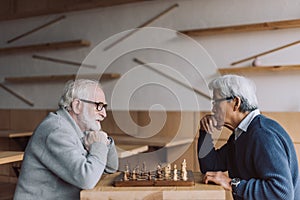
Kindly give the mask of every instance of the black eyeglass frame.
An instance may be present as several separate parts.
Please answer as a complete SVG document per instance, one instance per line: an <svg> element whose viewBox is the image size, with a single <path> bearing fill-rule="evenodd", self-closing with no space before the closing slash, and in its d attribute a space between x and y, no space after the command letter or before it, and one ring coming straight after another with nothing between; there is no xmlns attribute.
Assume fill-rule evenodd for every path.
<svg viewBox="0 0 300 200"><path fill-rule="evenodd" d="M223 101L227 101L231 100L235 98L234 96L230 96L232 97L228 97L216 99L211 100L212 105L218 104L219 103Z"/></svg>
<svg viewBox="0 0 300 200"><path fill-rule="evenodd" d="M106 109L108 105L102 102L96 102L88 100L82 99L78 99L81 101L86 103L95 104L96 105L96 109L99 111L102 111L104 107Z"/></svg>

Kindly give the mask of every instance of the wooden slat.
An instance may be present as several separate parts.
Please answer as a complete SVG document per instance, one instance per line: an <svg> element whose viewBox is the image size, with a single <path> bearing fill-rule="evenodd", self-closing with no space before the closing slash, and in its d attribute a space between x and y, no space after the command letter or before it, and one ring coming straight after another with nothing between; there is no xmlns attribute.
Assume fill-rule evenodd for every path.
<svg viewBox="0 0 300 200"><path fill-rule="evenodd" d="M83 67L94 68L95 70L96 66L94 65L84 64L84 63L72 61L66 60L55 58L48 57L44 56L37 55L33 55L32 58L37 59L49 61L59 63L70 65L72 65L80 67Z"/></svg>
<svg viewBox="0 0 300 200"><path fill-rule="evenodd" d="M57 13L62 13L82 10L93 9L100 7L106 7L119 5L147 1L145 0L97 0L87 1L79 0L81 1L75 0L43 0L42 2L39 0L26 0L28 1L20 0L12 0L14 1L9 0L7 4L8 4L6 12L0 12L0 21L3 20L17 19L21 18L37 16L45 15L49 15ZM43 6L31 6L37 4L43 4ZM5 0L1 5L5 3Z"/></svg>
<svg viewBox="0 0 300 200"><path fill-rule="evenodd" d="M291 28L299 28L300 26L300 19L297 19L293 20L278 21L270 22L258 23L242 25L226 26L213 28L199 29L180 31L182 33L186 34L190 36L199 36L217 34L233 33L240 32L260 31L269 30L273 30Z"/></svg>
<svg viewBox="0 0 300 200"><path fill-rule="evenodd" d="M5 164L18 161L22 161L23 159L24 152L23 154L23 152L13 151L0 151L0 164Z"/></svg>
<svg viewBox="0 0 300 200"><path fill-rule="evenodd" d="M15 138L24 137L28 137L32 136L33 132L31 131L22 131L6 130L0 130L0 137L9 138Z"/></svg>
<svg viewBox="0 0 300 200"><path fill-rule="evenodd" d="M144 152L148 151L149 148L148 145L117 145L117 150L119 159L120 158L124 158L134 155Z"/></svg>
<svg viewBox="0 0 300 200"><path fill-rule="evenodd" d="M254 66L242 67L223 68L218 69L218 71L222 74L237 74L242 73L261 72L276 72L287 71L291 71L300 70L300 65L278 65L276 66L258 66L252 67Z"/></svg>
<svg viewBox="0 0 300 200"><path fill-rule="evenodd" d="M248 61L252 59L255 59L261 56L266 55L272 53L276 51L278 51L291 46L296 45L300 43L300 40L293 42L279 47L263 52L249 57L242 59L238 61L236 61L232 63L231 64L231 65L235 65L243 62Z"/></svg>
<svg viewBox="0 0 300 200"><path fill-rule="evenodd" d="M50 50L54 50L67 48L86 47L90 45L90 42L85 40L74 40L70 41L57 42L47 43L37 44L21 46L10 47L0 48L0 54L16 53L32 51Z"/></svg>
<svg viewBox="0 0 300 200"><path fill-rule="evenodd" d="M181 81L180 81L177 79L157 69L153 67L149 64L147 64L147 63L136 58L134 58L133 61L148 68L149 69L150 69L155 72L171 80L190 90L192 90L198 94L209 100L211 100L211 97L205 93Z"/></svg>
<svg viewBox="0 0 300 200"><path fill-rule="evenodd" d="M0 83L0 87L2 88L17 98L21 100L27 104L31 106L35 106L33 105L35 104L23 96L19 94L13 90L9 88L2 83Z"/></svg>
<svg viewBox="0 0 300 200"><path fill-rule="evenodd" d="M104 48L105 51L111 48L117 44L118 43L124 40L138 31L142 28L147 26L161 17L175 8L179 6L178 4L175 4L171 6L160 13L152 18L141 25L139 26L135 29L131 31L127 34L117 40L108 46Z"/></svg>
<svg viewBox="0 0 300 200"><path fill-rule="evenodd" d="M7 41L7 43L11 43L24 37L29 35L42 29L53 24L54 23L55 23L65 18L64 14L63 16L61 16L44 24L29 31L18 36L11 39Z"/></svg>
<svg viewBox="0 0 300 200"><path fill-rule="evenodd" d="M57 75L45 76L41 76L21 77L6 77L5 80L6 82L17 83L31 83L40 82L38 83L45 82L64 82L70 80L74 80L80 78L96 79L97 81L100 77L100 80L115 79L120 77L120 74L114 73L110 73L112 74L101 74L103 75L96 74L78 75L74 74L66 75Z"/></svg>

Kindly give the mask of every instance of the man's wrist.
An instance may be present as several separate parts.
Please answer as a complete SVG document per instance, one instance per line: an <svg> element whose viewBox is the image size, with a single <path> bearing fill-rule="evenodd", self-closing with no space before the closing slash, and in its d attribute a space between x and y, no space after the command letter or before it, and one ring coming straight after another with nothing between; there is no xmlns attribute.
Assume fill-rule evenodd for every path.
<svg viewBox="0 0 300 200"><path fill-rule="evenodd" d="M237 194L237 190L238 186L240 183L240 179L238 178L233 178L230 183L232 188L232 192L235 196Z"/></svg>

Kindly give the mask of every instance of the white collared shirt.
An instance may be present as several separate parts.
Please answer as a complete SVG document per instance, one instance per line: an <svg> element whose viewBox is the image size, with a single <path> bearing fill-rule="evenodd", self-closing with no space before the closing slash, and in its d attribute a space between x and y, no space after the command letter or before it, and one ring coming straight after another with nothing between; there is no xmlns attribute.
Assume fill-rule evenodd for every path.
<svg viewBox="0 0 300 200"><path fill-rule="evenodd" d="M256 116L260 114L260 113L259 109L255 109L255 110L250 112L240 123L236 129L234 130L235 136L235 140L237 140L237 138L243 133L241 132L246 132L248 127L252 121Z"/></svg>

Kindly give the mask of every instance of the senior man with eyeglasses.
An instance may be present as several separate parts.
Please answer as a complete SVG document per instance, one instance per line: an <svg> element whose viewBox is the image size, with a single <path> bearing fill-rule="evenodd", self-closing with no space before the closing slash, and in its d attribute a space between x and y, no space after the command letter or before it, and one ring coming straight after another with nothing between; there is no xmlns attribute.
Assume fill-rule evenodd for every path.
<svg viewBox="0 0 300 200"><path fill-rule="evenodd" d="M14 199L59 199L68 200L80 199L80 191L83 189L91 189L97 184L103 173L114 173L118 168L118 157L114 142L114 140L101 130L101 122L106 116L106 102L105 95L98 82L92 80L80 79L74 81L68 82L59 103L59 109L55 112L50 113L35 130L26 148L23 162L14 197Z"/></svg>
<svg viewBox="0 0 300 200"><path fill-rule="evenodd" d="M232 192L234 199L248 199L246 200L261 199L300 200L300 188L299 171L296 153L291 139L288 134L277 122L262 115L258 108L258 104L255 92L255 86L253 82L245 77L234 75L226 75L213 80L209 85L209 89L213 90L213 102L212 114L204 116L200 121L200 134L198 142L198 156L201 172L205 174L204 179L205 183L213 182ZM219 149L214 148L211 135L216 129L220 130L223 126L228 128L233 132L226 144ZM228 176L224 171L228 171Z"/></svg>

